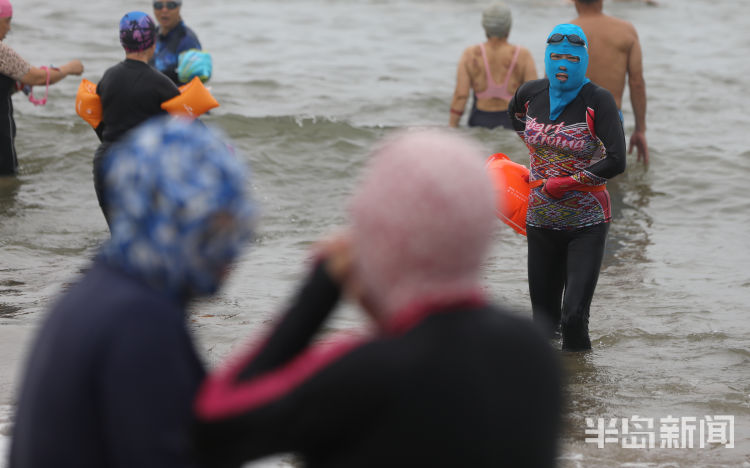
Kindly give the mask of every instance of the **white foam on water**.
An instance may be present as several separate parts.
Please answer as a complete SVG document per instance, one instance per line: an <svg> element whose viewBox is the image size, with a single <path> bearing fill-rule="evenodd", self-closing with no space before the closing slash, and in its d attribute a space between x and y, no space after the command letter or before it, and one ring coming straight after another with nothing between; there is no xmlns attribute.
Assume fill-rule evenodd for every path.
<svg viewBox="0 0 750 468"><path fill-rule="evenodd" d="M11 418L13 407L9 405L0 405L0 468L4 468L7 464L8 451L10 443L10 438Z"/></svg>

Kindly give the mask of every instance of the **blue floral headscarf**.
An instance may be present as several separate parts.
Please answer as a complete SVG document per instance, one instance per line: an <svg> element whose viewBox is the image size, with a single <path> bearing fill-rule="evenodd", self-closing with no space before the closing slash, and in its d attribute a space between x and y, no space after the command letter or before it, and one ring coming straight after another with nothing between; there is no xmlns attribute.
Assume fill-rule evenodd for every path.
<svg viewBox="0 0 750 468"><path fill-rule="evenodd" d="M103 167L106 196L109 203L111 239L103 246L102 257L109 263L137 277L179 299L212 294L217 291L228 267L251 238L255 209L245 189L249 174L220 134L197 122L160 116L135 130L121 143L115 145L107 155Z"/></svg>
<svg viewBox="0 0 750 468"><path fill-rule="evenodd" d="M545 53L545 71L550 83L550 120L556 120L564 109L578 94L583 86L590 81L585 75L587 70L588 62L588 41L583 31L579 26L571 24L561 24L556 26L548 36L548 41L555 33L564 36L560 42L548 43ZM580 61L576 63L566 60L552 60L549 55L554 54L567 54L579 57ZM566 68L565 72L568 76L567 81L561 82L555 76L562 65ZM567 35L576 35L584 41L585 45L572 44L568 39Z"/></svg>

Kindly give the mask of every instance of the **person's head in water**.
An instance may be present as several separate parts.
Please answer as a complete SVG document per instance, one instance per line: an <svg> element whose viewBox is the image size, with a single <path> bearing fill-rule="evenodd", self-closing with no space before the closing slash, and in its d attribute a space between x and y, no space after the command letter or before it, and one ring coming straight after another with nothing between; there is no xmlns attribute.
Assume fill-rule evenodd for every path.
<svg viewBox="0 0 750 468"><path fill-rule="evenodd" d="M550 83L550 119L555 120L566 106L573 100L583 86L589 81L586 75L588 64L588 41L583 31L579 26L571 24L561 24L556 26L548 36L545 54L545 67L546 75Z"/></svg>
<svg viewBox="0 0 750 468"><path fill-rule="evenodd" d="M512 23L512 17L510 8L503 3L498 2L491 5L484 10L482 16L482 25L485 31L487 38L494 37L501 38L507 38L509 34Z"/></svg>
<svg viewBox="0 0 750 468"><path fill-rule="evenodd" d="M177 26L182 20L180 11L181 11L182 0L178 0L166 1L158 0L153 2L154 14L159 24L161 34L166 34Z"/></svg>
<svg viewBox="0 0 750 468"><path fill-rule="evenodd" d="M8 0L0 0L0 41L4 40L4 39L11 28L11 24L13 13L12 3Z"/></svg>
<svg viewBox="0 0 750 468"><path fill-rule="evenodd" d="M217 291L233 261L250 240L255 209L245 189L248 176L245 168L227 144L223 136L199 123L168 117L159 117L135 129L124 142L113 147L104 163L104 186L110 205L111 223L111 239L103 246L102 256L108 262L142 279L155 288L181 299L212 294Z"/></svg>
<svg viewBox="0 0 750 468"><path fill-rule="evenodd" d="M130 54L135 53L152 53L156 40L156 27L154 22L148 14L138 11L133 11L124 15L120 21L119 28L120 42L126 53Z"/></svg>
<svg viewBox="0 0 750 468"><path fill-rule="evenodd" d="M489 245L495 223L492 185L483 165L485 151L461 135L429 130L403 132L388 139L374 152L366 170L364 180L354 194L350 208L354 272L360 283L362 301L380 322L386 320L406 307L420 301L449 301L479 289L479 271Z"/></svg>

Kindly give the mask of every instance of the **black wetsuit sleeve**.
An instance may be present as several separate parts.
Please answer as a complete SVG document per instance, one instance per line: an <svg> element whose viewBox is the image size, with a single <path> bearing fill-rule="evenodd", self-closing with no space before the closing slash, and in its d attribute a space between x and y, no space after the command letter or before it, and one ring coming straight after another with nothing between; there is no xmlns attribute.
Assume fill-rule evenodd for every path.
<svg viewBox="0 0 750 468"><path fill-rule="evenodd" d="M238 377L238 381L244 381L282 365L307 347L325 320L334 309L340 297L340 288L326 272L325 264L321 261L317 263L304 285L297 294L280 322L273 331L267 341L247 366L243 368Z"/></svg>
<svg viewBox="0 0 750 468"><path fill-rule="evenodd" d="M524 84L516 90L516 92L509 102L507 111L511 122L515 131L523 138L522 132L525 130L525 118L526 110L525 105L526 101L524 97L524 91L525 93Z"/></svg>
<svg viewBox="0 0 750 468"><path fill-rule="evenodd" d="M329 365L350 350L349 346L332 345L325 348L309 344L336 305L340 295L340 289L328 274L323 263L317 263L281 320L264 343L242 356L235 366L212 373L202 387L196 402L195 444L201 467L238 467L247 461L274 453L300 451L321 440L331 441L341 437L353 426L350 418L356 418L362 408L367 408L355 395L346 391L347 385L356 380L356 375L346 374L353 379L342 378L340 369L332 371Z"/></svg>
<svg viewBox="0 0 750 468"><path fill-rule="evenodd" d="M103 134L106 127L103 121L96 127L95 132L101 143L102 140L103 142Z"/></svg>
<svg viewBox="0 0 750 468"><path fill-rule="evenodd" d="M599 177L609 179L623 172L626 167L626 145L622 121L614 99L609 91L597 86L593 92L592 107L595 113L594 118L596 135L600 139L606 150L606 157L588 168L586 170Z"/></svg>
<svg viewBox="0 0 750 468"><path fill-rule="evenodd" d="M530 101L548 88L548 81L545 79L538 79L525 82L518 88L509 103L508 112L514 129L523 140L526 127L526 121L527 107Z"/></svg>
<svg viewBox="0 0 750 468"><path fill-rule="evenodd" d="M158 79L154 80L155 91L159 97L158 98L159 102L164 102L177 96L180 94L179 88L168 78L166 76L164 77L168 79Z"/></svg>
<svg viewBox="0 0 750 468"><path fill-rule="evenodd" d="M96 134L100 141L101 143L103 140L103 136L106 126L103 119L102 119L99 124L94 130ZM100 83L98 83L96 89L96 94L101 98Z"/></svg>

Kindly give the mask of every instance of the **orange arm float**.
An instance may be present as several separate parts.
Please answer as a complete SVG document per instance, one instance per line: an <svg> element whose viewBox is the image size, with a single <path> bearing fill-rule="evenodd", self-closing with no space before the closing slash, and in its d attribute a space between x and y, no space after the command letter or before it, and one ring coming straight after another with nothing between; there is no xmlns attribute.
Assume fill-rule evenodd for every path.
<svg viewBox="0 0 750 468"><path fill-rule="evenodd" d="M95 129L98 127L102 119L102 106L100 97L96 92L96 85L86 79L82 79L77 92L76 99L76 110L77 114Z"/></svg>
<svg viewBox="0 0 750 468"><path fill-rule="evenodd" d="M188 83L180 87L181 94L161 104L161 108L171 114L191 118L195 118L209 110L220 105L197 76Z"/></svg>

